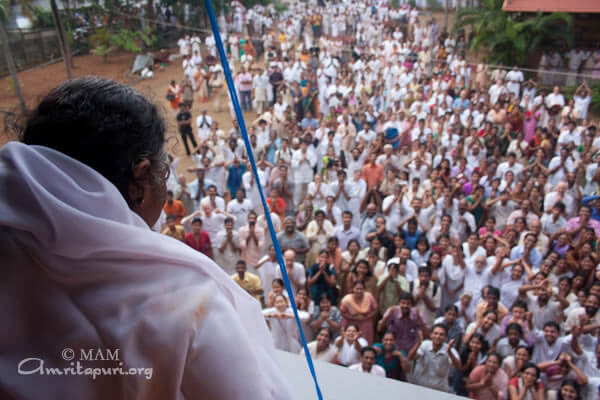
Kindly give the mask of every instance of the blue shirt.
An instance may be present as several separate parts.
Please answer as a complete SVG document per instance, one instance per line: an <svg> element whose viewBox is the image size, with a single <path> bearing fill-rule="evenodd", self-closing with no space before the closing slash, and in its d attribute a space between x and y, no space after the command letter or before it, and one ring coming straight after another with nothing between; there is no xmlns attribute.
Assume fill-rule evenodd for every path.
<svg viewBox="0 0 600 400"><path fill-rule="evenodd" d="M417 241L421 238L422 234L421 230L416 230L414 234L411 235L408 231L409 230L403 230L406 246L410 248L412 250L416 249L416 247Z"/></svg>
<svg viewBox="0 0 600 400"><path fill-rule="evenodd" d="M597 208L590 205L589 203L590 203L599 198L600 198L600 196L596 195L590 195L592 196L587 196L582 198L582 204L591 207L592 211L591 216L591 218L600 222L600 213L599 213Z"/></svg>
<svg viewBox="0 0 600 400"><path fill-rule="evenodd" d="M452 109L460 108L462 110L467 109L470 102L469 99L461 100L460 96L453 100L452 107Z"/></svg>
<svg viewBox="0 0 600 400"><path fill-rule="evenodd" d="M529 255L529 259L532 265L532 271L536 271L540 268L542 261L542 256L540 252L534 248L532 248ZM513 248L510 255L511 260L515 260L524 257L524 246L518 246Z"/></svg>
<svg viewBox="0 0 600 400"><path fill-rule="evenodd" d="M237 169L233 164L229 166L228 170L229 172L227 180L227 187L230 192L232 198L234 198L238 189L242 186L242 176L245 172L246 168L245 169L245 164L240 163L239 167Z"/></svg>

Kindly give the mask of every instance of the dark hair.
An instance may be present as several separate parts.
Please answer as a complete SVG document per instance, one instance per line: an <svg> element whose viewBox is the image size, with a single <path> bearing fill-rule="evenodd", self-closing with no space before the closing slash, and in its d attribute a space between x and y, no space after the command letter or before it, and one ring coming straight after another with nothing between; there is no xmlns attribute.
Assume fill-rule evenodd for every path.
<svg viewBox="0 0 600 400"><path fill-rule="evenodd" d="M285 289L285 285L284 281L280 278L275 278L274 280L273 278L272 284L275 283L277 283Z"/></svg>
<svg viewBox="0 0 600 400"><path fill-rule="evenodd" d="M489 295L495 296L499 301L500 299L500 291L499 289L495 287L490 285L488 288L488 291L487 296L491 296Z"/></svg>
<svg viewBox="0 0 600 400"><path fill-rule="evenodd" d="M432 333L434 329L438 328L442 328L445 332L446 336L448 333L448 329L446 325L442 323L436 323L438 324L434 324L431 330Z"/></svg>
<svg viewBox="0 0 600 400"><path fill-rule="evenodd" d="M363 356L367 351L371 352L375 355L377 354L374 348L370 346L366 346L361 349L361 356Z"/></svg>
<svg viewBox="0 0 600 400"><path fill-rule="evenodd" d="M393 336L395 340L397 336L395 332L391 330L387 330L382 337L384 337L384 336L389 334Z"/></svg>
<svg viewBox="0 0 600 400"><path fill-rule="evenodd" d="M425 236L422 236L417 240L416 245L417 246L421 243L425 244L426 248L426 250L427 252L430 248L429 242Z"/></svg>
<svg viewBox="0 0 600 400"><path fill-rule="evenodd" d="M128 193L129 184L134 182L133 169L136 164L145 159L151 161L153 173L160 166L165 137L165 125L155 105L138 92L129 87L113 81L95 77L83 77L67 81L50 91L28 117L21 138L22 142L29 145L39 145L51 148L77 160L94 169L115 185L130 206L134 204Z"/></svg>
<svg viewBox="0 0 600 400"><path fill-rule="evenodd" d="M493 352L491 352L487 354L487 359L489 359L491 357L495 357L499 360L498 361L500 365L502 362L502 358L499 353Z"/></svg>
<svg viewBox="0 0 600 400"><path fill-rule="evenodd" d="M450 311L454 311L457 315L458 313L458 307L455 305L451 304L451 305L446 306L444 310L444 314Z"/></svg>
<svg viewBox="0 0 600 400"><path fill-rule="evenodd" d="M521 373L530 368L534 368L536 372L537 378L539 378L540 374L540 370L536 364L532 362L527 362L521 367L520 371Z"/></svg>
<svg viewBox="0 0 600 400"><path fill-rule="evenodd" d="M496 317L496 324L498 321L497 322L498 317L498 313L494 310L488 310L483 313L482 318L488 316L486 315L494 314Z"/></svg>
<svg viewBox="0 0 600 400"><path fill-rule="evenodd" d="M563 400L562 392L561 391L564 386L571 386L575 389L576 393L576 400L577 400L581 399L580 388L580 386L576 380L569 378L563 380L560 388L558 391L557 396L557 400Z"/></svg>
<svg viewBox="0 0 600 400"><path fill-rule="evenodd" d="M319 334L323 331L326 331L328 334L331 342L332 336L332 332L330 328L326 326L322 327L320 327L317 333L318 334Z"/></svg>
<svg viewBox="0 0 600 400"><path fill-rule="evenodd" d="M512 305L511 308L511 310L515 308L516 307L524 309L526 311L528 310L528 306L526 302L522 300L517 299Z"/></svg>
<svg viewBox="0 0 600 400"><path fill-rule="evenodd" d="M528 353L530 358L532 354L531 348L525 345L518 345L515 350L515 354L520 349L525 349Z"/></svg>
<svg viewBox="0 0 600 400"><path fill-rule="evenodd" d="M548 321L544 323L543 328L549 327L553 327L554 328L560 333L560 327L558 323L554 321Z"/></svg>
<svg viewBox="0 0 600 400"><path fill-rule="evenodd" d="M523 330L521 325L517 323L511 323L509 324L508 324L505 330L506 334L508 334L508 331L511 330L516 330L521 338L523 335Z"/></svg>
<svg viewBox="0 0 600 400"><path fill-rule="evenodd" d="M197 223L203 224L201 223L203 223L202 219L198 217L194 217L191 223L193 225Z"/></svg>
<svg viewBox="0 0 600 400"><path fill-rule="evenodd" d="M346 249L350 249L349 248L352 243L356 243L360 250L360 244L357 239L352 239L348 241Z"/></svg>
<svg viewBox="0 0 600 400"><path fill-rule="evenodd" d="M423 274L421 273L425 273L428 274L431 278L432 274L432 270L431 267L424 265L426 266L422 266L418 267L418 275Z"/></svg>
<svg viewBox="0 0 600 400"><path fill-rule="evenodd" d="M463 346L460 356L461 356L461 360L466 361L471 352L470 346L469 345L472 340L475 339L479 340L481 344L481 347L480 354L486 354L488 349L489 344L488 343L484 336L480 333L476 333L471 336L471 337L467 343Z"/></svg>
<svg viewBox="0 0 600 400"><path fill-rule="evenodd" d="M410 301L412 304L414 301L413 297L410 293L406 292L402 292L402 293L399 298L399 302L402 301Z"/></svg>
<svg viewBox="0 0 600 400"><path fill-rule="evenodd" d="M319 303L324 300L328 300L331 304L331 300L328 294L326 293L321 293L321 295L319 297Z"/></svg>

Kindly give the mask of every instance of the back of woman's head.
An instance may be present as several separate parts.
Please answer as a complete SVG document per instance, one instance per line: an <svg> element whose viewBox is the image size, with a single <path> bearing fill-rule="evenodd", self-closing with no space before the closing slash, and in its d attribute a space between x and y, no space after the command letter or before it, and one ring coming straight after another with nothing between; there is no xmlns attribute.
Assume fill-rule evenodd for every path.
<svg viewBox="0 0 600 400"><path fill-rule="evenodd" d="M165 125L156 107L142 95L129 87L116 82L96 77L84 77L67 81L54 89L44 97L38 106L27 119L21 140L25 144L49 147L73 158L89 166L101 174L115 185L131 206L133 201L128 194L128 186L133 180L133 166L143 159L147 159L156 164L164 144Z"/></svg>

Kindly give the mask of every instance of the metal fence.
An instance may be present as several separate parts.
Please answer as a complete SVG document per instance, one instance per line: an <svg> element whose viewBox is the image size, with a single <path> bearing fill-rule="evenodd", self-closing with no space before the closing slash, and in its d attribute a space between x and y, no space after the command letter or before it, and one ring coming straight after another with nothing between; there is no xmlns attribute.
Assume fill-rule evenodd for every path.
<svg viewBox="0 0 600 400"><path fill-rule="evenodd" d="M53 28L48 30L26 31L15 30L9 32L9 45L18 71L39 65L49 61L59 59L61 55L57 33ZM0 56L0 76L8 75L8 67L5 58Z"/></svg>

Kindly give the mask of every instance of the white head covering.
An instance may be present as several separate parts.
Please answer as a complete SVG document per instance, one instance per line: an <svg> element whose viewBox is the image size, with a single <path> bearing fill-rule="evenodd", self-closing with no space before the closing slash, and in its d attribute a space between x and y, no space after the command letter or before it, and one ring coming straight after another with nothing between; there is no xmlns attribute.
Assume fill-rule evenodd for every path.
<svg viewBox="0 0 600 400"><path fill-rule="evenodd" d="M14 398L50 398L113 399L119 398L180 399L196 396L208 399L287 399L293 398L275 360L274 348L258 303L238 286L210 259L175 239L152 232L141 218L130 209L115 186L91 168L59 152L44 147L10 143L0 149L0 251L2 255L2 270L0 311L5 325L0 352L0 386ZM30 357L42 358L45 367L67 368L71 366L61 352L68 347L74 350L75 361L79 360L80 349L118 349L122 368L153 368L151 380L143 375L89 377L69 374L60 377L37 374L19 375L16 368L21 360ZM118 367L118 362L80 361L83 368ZM30 363L25 368L30 371L36 365Z"/></svg>

